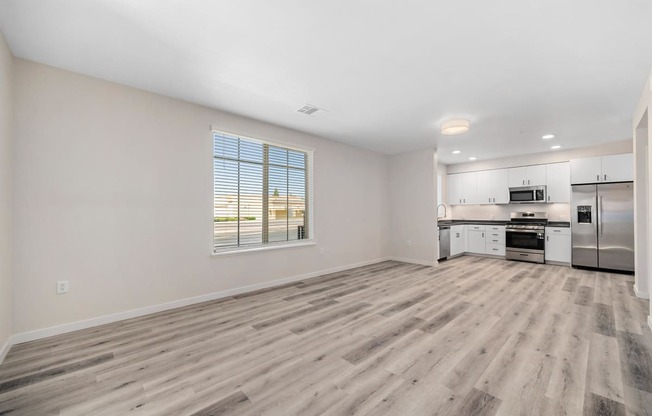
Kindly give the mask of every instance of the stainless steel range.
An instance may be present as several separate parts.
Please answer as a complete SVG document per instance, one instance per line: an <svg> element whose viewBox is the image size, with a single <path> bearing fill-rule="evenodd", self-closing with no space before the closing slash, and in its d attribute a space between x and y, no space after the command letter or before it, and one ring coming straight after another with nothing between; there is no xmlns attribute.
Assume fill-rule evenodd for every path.
<svg viewBox="0 0 652 416"><path fill-rule="evenodd" d="M506 258L509 260L515 260L539 263L544 263L545 259L545 226L548 220L546 212L512 212L510 216L511 221L506 224Z"/></svg>

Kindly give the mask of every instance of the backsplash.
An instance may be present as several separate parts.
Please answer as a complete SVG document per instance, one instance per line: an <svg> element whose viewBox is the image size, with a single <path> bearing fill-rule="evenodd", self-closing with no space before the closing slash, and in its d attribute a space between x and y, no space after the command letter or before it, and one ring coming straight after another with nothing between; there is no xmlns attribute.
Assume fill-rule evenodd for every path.
<svg viewBox="0 0 652 416"><path fill-rule="evenodd" d="M553 204L516 204L494 205L461 205L447 206L448 212L447 218L454 219L479 220L509 220L511 212L522 211L547 212L549 221L570 221L570 204L564 203L555 203Z"/></svg>

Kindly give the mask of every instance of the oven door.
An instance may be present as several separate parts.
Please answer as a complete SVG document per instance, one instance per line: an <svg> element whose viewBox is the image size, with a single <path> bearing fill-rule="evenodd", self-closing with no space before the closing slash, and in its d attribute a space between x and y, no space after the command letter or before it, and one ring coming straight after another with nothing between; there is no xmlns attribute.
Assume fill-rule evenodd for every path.
<svg viewBox="0 0 652 416"><path fill-rule="evenodd" d="M510 230L506 230L506 249L517 249L522 251L526 250L530 250L538 252L545 250L545 235L544 231L534 230Z"/></svg>

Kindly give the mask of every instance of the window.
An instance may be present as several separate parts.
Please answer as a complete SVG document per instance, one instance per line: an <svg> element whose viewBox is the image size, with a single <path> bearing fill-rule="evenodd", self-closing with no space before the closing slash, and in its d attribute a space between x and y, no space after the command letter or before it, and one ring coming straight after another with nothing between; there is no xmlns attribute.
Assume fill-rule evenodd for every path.
<svg viewBox="0 0 652 416"><path fill-rule="evenodd" d="M311 177L312 153L308 151L285 147L254 139L213 131L214 157L214 249L215 253L241 248L279 244L312 238L311 215Z"/></svg>

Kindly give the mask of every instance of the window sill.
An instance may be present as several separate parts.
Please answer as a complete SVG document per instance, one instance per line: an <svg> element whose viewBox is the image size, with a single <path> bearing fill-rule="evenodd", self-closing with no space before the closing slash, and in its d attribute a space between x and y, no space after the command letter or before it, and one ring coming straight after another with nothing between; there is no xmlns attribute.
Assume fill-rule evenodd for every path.
<svg viewBox="0 0 652 416"><path fill-rule="evenodd" d="M307 247L315 246L316 242L313 240L304 241L292 243L278 244L273 244L262 246L251 247L245 248L237 248L223 251L213 252L212 256L217 257L234 255L251 253L282 249Z"/></svg>

